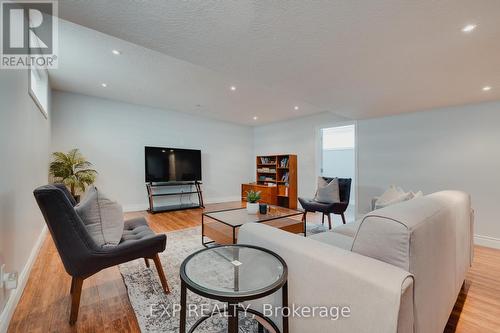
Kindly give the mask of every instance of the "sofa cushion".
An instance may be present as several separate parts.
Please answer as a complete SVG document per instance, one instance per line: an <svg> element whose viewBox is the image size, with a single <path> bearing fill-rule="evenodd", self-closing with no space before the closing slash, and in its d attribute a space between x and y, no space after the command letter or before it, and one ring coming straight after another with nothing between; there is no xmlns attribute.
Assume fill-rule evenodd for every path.
<svg viewBox="0 0 500 333"><path fill-rule="evenodd" d="M95 186L90 187L81 203L75 206L75 210L84 223L87 230L92 238L98 246L114 246L120 243L123 234L124 224L123 213L121 205L109 199L100 191Z"/></svg>
<svg viewBox="0 0 500 333"><path fill-rule="evenodd" d="M330 231L328 232L324 232L307 237L326 244L332 245L349 251L351 250L354 238L341 234Z"/></svg>
<svg viewBox="0 0 500 333"><path fill-rule="evenodd" d="M329 183L322 177L318 177L318 181L316 194L314 200L321 203L336 203L340 202L339 185L338 178L333 178Z"/></svg>
<svg viewBox="0 0 500 333"><path fill-rule="evenodd" d="M357 221L341 225L334 228L333 228L332 232L340 234L354 238L357 231L361 223L361 219Z"/></svg>

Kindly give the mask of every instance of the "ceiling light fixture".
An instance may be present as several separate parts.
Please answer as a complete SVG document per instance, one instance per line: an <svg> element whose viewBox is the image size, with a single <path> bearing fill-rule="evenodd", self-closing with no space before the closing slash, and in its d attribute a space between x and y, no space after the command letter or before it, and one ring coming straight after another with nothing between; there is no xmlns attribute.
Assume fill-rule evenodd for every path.
<svg viewBox="0 0 500 333"><path fill-rule="evenodd" d="M299 106L294 106L294 110L296 111L299 110Z"/></svg>
<svg viewBox="0 0 500 333"><path fill-rule="evenodd" d="M231 86L230 89L231 91L235 91L236 89L236 87L235 86Z"/></svg>
<svg viewBox="0 0 500 333"><path fill-rule="evenodd" d="M467 25L462 28L462 32L467 33L471 32L478 26L474 24L469 24Z"/></svg>
<svg viewBox="0 0 500 333"><path fill-rule="evenodd" d="M121 55L122 52L118 50L114 49L113 48L112 53L115 55Z"/></svg>
<svg viewBox="0 0 500 333"><path fill-rule="evenodd" d="M259 117L255 116L254 115L253 120L257 120L258 118Z"/></svg>
<svg viewBox="0 0 500 333"><path fill-rule="evenodd" d="M486 86L481 89L484 91L489 91L493 88L490 86Z"/></svg>
<svg viewBox="0 0 500 333"><path fill-rule="evenodd" d="M105 83L101 83L101 86L105 88L107 87L107 84Z"/></svg>

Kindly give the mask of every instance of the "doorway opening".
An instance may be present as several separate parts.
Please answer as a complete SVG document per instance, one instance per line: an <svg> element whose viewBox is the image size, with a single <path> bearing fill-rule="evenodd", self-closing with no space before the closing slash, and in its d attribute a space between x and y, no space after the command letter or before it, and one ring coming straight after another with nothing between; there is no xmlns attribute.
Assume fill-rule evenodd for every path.
<svg viewBox="0 0 500 333"><path fill-rule="evenodd" d="M352 178L349 206L345 214L347 222L354 222L356 215L356 163L356 128L355 124L346 125L324 128L320 129L321 145L320 174L322 177Z"/></svg>

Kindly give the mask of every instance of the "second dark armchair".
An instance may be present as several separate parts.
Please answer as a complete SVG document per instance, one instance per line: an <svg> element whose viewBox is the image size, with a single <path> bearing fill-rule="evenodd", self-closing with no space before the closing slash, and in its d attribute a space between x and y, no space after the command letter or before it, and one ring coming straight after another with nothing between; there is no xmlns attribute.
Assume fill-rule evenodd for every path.
<svg viewBox="0 0 500 333"><path fill-rule="evenodd" d="M347 223L344 214L347 209L349 205L352 178L338 178L339 186L340 203L326 203L318 202L312 199L298 198L298 199L304 210L303 220L306 221L307 212L322 212L322 220L323 224L325 215L328 217L329 229L331 229L331 219L330 214L334 214L341 215L343 224ZM333 178L322 177L329 183Z"/></svg>

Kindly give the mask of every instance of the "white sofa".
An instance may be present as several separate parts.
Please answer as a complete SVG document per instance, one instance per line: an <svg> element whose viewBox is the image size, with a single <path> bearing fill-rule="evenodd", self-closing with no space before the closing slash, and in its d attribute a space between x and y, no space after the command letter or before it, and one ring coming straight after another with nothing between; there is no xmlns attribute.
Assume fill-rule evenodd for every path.
<svg viewBox="0 0 500 333"><path fill-rule="evenodd" d="M306 238L279 230L262 224L246 224L239 230L238 243L262 246L278 253L287 263L289 271L289 306L326 306L333 307L348 306L351 312L349 317L336 320L317 316L306 318L290 317L290 333L313 332L381 332L385 333L396 332L441 333L445 327L472 261L473 215L469 196L465 193L456 191L443 191L374 211L366 215L358 222ZM263 309L262 303L280 305L281 295L278 291L273 295L253 303L251 307ZM281 318L279 314L272 319L280 326Z"/></svg>

